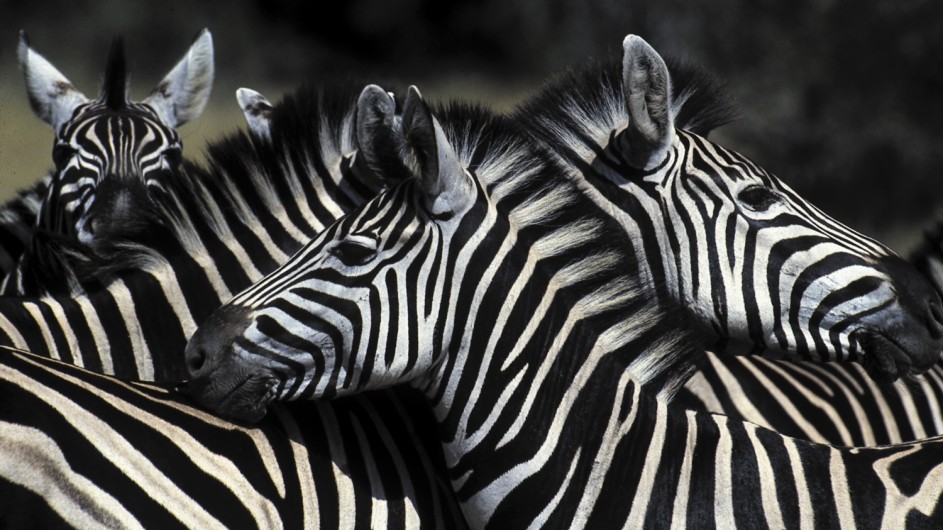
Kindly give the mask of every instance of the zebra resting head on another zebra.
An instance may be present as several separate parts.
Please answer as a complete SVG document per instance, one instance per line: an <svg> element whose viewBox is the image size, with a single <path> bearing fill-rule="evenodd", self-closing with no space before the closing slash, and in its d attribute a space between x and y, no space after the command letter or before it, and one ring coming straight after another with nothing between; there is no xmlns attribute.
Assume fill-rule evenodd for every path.
<svg viewBox="0 0 943 530"><path fill-rule="evenodd" d="M830 218L751 160L705 139L701 134L729 120L729 106L715 82L693 66L666 62L642 38L627 36L621 61L593 66L560 78L518 109L514 117L570 171L599 205L616 217L633 237L645 280L654 286L665 285L669 297L694 313L695 319L713 331L719 350L754 349L813 361L863 361L871 374L890 379L926 371L943 352L943 304L922 275L888 248Z"/></svg>
<svg viewBox="0 0 943 530"><path fill-rule="evenodd" d="M718 335L746 340L811 357L815 355L836 359L863 358L873 373L891 379L929 369L943 348L940 300L923 277L883 246L831 220L752 162L673 124L680 115L691 123L704 116L684 108L684 101L703 99L696 85L672 88L670 72L661 57L642 40L631 36L625 39L622 74L616 82L609 71L592 70L598 78L580 94L553 91L545 121L535 117L528 130L549 150L534 156L552 156L563 165L561 172L583 176L575 181L631 236L624 248L634 250L639 279L652 291L691 310L696 320L707 322ZM343 241L330 243L334 226L273 275L281 288L262 296L267 287L255 286L216 313L189 344L187 360L198 398L231 414L260 416L268 400L332 394L371 377L332 358L347 348L366 348L367 340L352 341L369 322L344 314L333 333L309 330L313 335L300 338L274 318L308 299L327 295L307 286L305 258L323 246L345 266L387 251L366 228ZM422 359L429 362L447 346L434 342L416 348L408 367ZM454 213L437 214L437 203L463 196L456 189L424 206L434 220L450 220ZM344 370L342 380L309 385L314 375L298 375L309 369L328 374L335 368ZM374 120L391 126L390 139L374 134L374 144L396 144L405 122ZM279 299L280 290L298 280L305 295L291 304ZM276 352L279 346L291 346L294 355L272 357L243 347L270 342L261 349ZM229 398L247 403L216 403L217 393L233 390L235 385L247 385ZM376 288L364 288L357 303L362 313ZM452 159L434 160L429 167L454 167ZM729 293L709 288L716 275L718 285L733 285ZM581 150L570 144L596 140L603 143ZM552 209L557 194L547 192L550 199L534 203ZM442 151L414 148L417 157ZM514 149L520 140L511 139L505 149ZM391 109L378 109L377 115L392 115ZM469 127L466 136L485 133ZM658 290L663 280L667 285L668 295ZM243 334L257 334L256 340L246 340ZM443 140L440 127L432 138ZM420 136L411 143L432 141ZM276 285L271 278L261 285Z"/></svg>
<svg viewBox="0 0 943 530"><path fill-rule="evenodd" d="M145 214L151 209L152 194L160 192L167 175L180 170L182 144L175 128L200 116L207 103L214 78L213 42L210 32L205 29L200 32L187 52L144 100L135 103L130 100L126 67L122 42L116 39L110 52L100 96L92 101L86 97L51 63L30 47L25 33L21 32L18 54L32 108L37 115L52 126L56 136L53 152L54 170L38 213L36 233L60 241L77 242L94 248L97 240L106 236L135 235L147 226Z"/></svg>
<svg viewBox="0 0 943 530"><path fill-rule="evenodd" d="M539 146L530 142L514 124L476 108L451 106L433 113L412 88L403 104L402 139L417 172L335 223L270 275L217 311L191 340L186 353L192 379L188 389L199 402L222 414L248 420L258 419L271 399L328 398L407 382L423 391L434 411L452 483L470 527L545 527L634 528L708 523L724 528L764 521L771 527L863 525L877 521L928 524L943 518L943 441L850 451L799 441L744 423L678 409L655 397L669 394L684 380L702 346L673 303L658 300L642 281L626 231L592 203ZM380 155L399 138L378 139L374 155ZM379 157L399 159L400 148Z"/></svg>

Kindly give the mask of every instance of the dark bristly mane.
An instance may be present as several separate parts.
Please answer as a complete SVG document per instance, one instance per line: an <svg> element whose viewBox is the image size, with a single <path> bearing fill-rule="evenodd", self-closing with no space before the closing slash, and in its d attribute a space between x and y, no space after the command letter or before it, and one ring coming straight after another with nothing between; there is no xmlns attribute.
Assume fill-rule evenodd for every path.
<svg viewBox="0 0 943 530"><path fill-rule="evenodd" d="M689 131L706 137L711 131L736 119L738 113L732 105L724 85L715 77L698 65L669 57L667 63L672 83L672 101L681 101L680 107L676 109L675 124L677 128Z"/></svg>
<svg viewBox="0 0 943 530"><path fill-rule="evenodd" d="M119 110L128 104L127 73L127 68L123 42L122 38L118 37L113 40L110 48L102 87L101 98L106 107L111 110Z"/></svg>
<svg viewBox="0 0 943 530"><path fill-rule="evenodd" d="M585 67L568 71L546 85L539 94L521 104L515 112L515 118L527 124L536 124L542 140L557 144L564 139L557 135L545 136L550 129L581 135L589 133L593 127L607 127L628 121L622 93L622 58L601 62L592 62ZM704 136L714 129L735 119L736 115L722 84L700 67L688 62L668 58L667 65L671 76L673 109L676 127ZM589 121L582 121L577 117L586 117Z"/></svg>

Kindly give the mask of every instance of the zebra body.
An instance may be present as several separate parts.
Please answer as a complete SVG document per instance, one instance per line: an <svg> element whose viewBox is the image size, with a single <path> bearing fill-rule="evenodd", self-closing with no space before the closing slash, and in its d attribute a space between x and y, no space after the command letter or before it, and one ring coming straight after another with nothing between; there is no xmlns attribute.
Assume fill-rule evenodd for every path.
<svg viewBox="0 0 943 530"><path fill-rule="evenodd" d="M143 238L107 232L92 245L51 254L44 264L60 258L80 289L66 297L58 293L37 297L0 298L0 342L127 378L179 382L183 373L183 347L197 325L234 293L275 267L335 217L361 203L376 190L355 159L358 154L354 117L357 112L357 93L343 86L333 89L303 89L272 109L268 139L237 134L209 147L210 170L188 165L183 172L161 181L161 192L152 195L153 209ZM357 398L352 408L330 404L296 407L282 411L271 429L317 433L270 447L245 448L232 461L310 471L295 481L286 481L281 495L291 497L324 487L313 506L296 500L275 505L274 514L292 528L301 522L331 526L404 526L462 527L454 494L442 485L441 451L427 432L433 425L423 409L417 409L408 389ZM199 492L140 493L148 488L113 491L95 467L53 481L73 504L102 490L126 510L137 504L203 505L215 518L233 508ZM25 415L5 420L37 435L18 443L76 455L107 467L109 456L82 444L70 453L67 445L76 435L60 435L56 425L35 424ZM83 414L108 427L108 440L125 436L125 430L139 430L126 417L146 414L165 415L164 403L148 403L127 414L96 407ZM201 414L181 420L189 433L207 432L178 442L202 451L215 447L217 432L237 428ZM135 457L169 475L177 473L196 481L206 470L180 453L169 456L143 450ZM247 493L239 502L250 503L259 497L275 499L264 476L233 476ZM29 468L18 468L4 478L19 491L36 489ZM85 389L62 389L63 401L81 410L86 391L101 393L96 382ZM43 503L57 500L53 490L39 490ZM162 518L142 512L141 521L148 526ZM89 489L74 490L73 482L82 481ZM32 399L22 396L10 400L15 404ZM107 386L111 380L92 378Z"/></svg>
<svg viewBox="0 0 943 530"><path fill-rule="evenodd" d="M403 137L419 168L416 177L401 182L330 227L276 271L232 299L198 330L186 348L191 391L199 402L223 414L248 420L259 419L270 401L337 397L407 382L424 392L435 414L452 484L472 527L594 527L717 524L864 524L867 520L941 522L939 497L943 489L941 441L880 449L846 450L794 440L746 423L682 410L655 397L670 395L686 378L704 344L692 333L687 317L648 289L623 227L596 209L564 171L510 123L472 108L448 108L435 117L412 88L402 110ZM894 461L906 461L908 472L887 472Z"/></svg>
<svg viewBox="0 0 943 530"><path fill-rule="evenodd" d="M686 408L717 413L751 422L789 436L809 441L845 446L875 446L918 440L943 434L943 370L938 363L925 374L910 381L887 382L874 380L857 364L794 362L742 356L732 356L707 352L707 360L677 396L677 403Z"/></svg>
<svg viewBox="0 0 943 530"><path fill-rule="evenodd" d="M166 387L122 381L18 351L0 348L0 497L0 523L7 527L208 528L413 528L421 526L456 529L464 525L441 471L441 453L432 435L411 432L422 403L419 395L388 392L333 403L278 408L266 422L250 427L226 422L192 407L184 396ZM408 481L409 476L426 476L426 481Z"/></svg>

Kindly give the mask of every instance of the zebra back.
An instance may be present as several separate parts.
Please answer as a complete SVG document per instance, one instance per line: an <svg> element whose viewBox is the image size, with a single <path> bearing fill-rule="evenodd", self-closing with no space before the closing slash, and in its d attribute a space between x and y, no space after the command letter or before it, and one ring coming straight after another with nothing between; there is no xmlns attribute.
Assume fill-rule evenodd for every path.
<svg viewBox="0 0 943 530"><path fill-rule="evenodd" d="M425 412L419 395L385 392L324 405L308 404L278 408L264 423L250 427L226 422L192 407L186 398L169 387L123 381L0 346L0 518L6 527L78 527L300 528L411 527L461 528L465 526L439 469L443 466L433 433L413 430L433 421L415 422Z"/></svg>

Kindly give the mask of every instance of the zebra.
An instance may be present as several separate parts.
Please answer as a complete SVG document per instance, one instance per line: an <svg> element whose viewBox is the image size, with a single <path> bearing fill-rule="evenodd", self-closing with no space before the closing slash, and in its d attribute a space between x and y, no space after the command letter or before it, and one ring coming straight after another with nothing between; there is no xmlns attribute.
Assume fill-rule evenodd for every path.
<svg viewBox="0 0 943 530"><path fill-rule="evenodd" d="M749 357L733 357L708 353L707 360L677 398L689 408L721 413L750 421L784 434L817 442L853 446L897 443L943 434L943 363L938 362L926 374L913 380L890 383L871 380L857 365L826 363L797 363ZM939 243L939 225L926 232L925 240L909 260L928 278L937 293L943 293L943 277L938 274L943 248Z"/></svg>
<svg viewBox="0 0 943 530"><path fill-rule="evenodd" d="M111 231L127 236L139 234L141 220L153 205L153 195L161 192L165 181L178 170L182 160L182 143L175 129L199 116L208 102L214 76L214 53L211 33L204 28L195 39L187 52L144 100L132 103L129 97L123 43L117 38L110 50L100 97L91 101L45 58L31 47L24 31L20 33L18 56L33 111L53 128L56 136L53 151L54 171L7 205L0 214L4 250L0 259L7 274L2 287L4 294L39 294L30 282L52 286L51 279L31 279L31 271L42 258L47 246L80 245L94 246Z"/></svg>
<svg viewBox="0 0 943 530"><path fill-rule="evenodd" d="M270 143L242 133L216 141L207 148L208 169L186 162L182 172L162 183L163 192L152 196L150 214L141 220L143 238L111 231L100 237L95 247L51 247L31 275L58 283L64 278L71 289L65 296L39 285L42 296L0 297L0 343L47 355L127 379L179 381L185 374L181 356L187 339L201 321L228 298L281 263L340 214L369 199L378 191L364 166L368 157L358 153L355 123L359 93L350 84L317 88L304 88L286 98L273 112Z"/></svg>
<svg viewBox="0 0 943 530"><path fill-rule="evenodd" d="M943 433L943 366L938 362L940 325L943 315L938 297L887 249L835 223L797 197L792 191L747 160L681 131L666 166L648 172L632 166L633 149L631 92L627 90L634 66L624 57L620 63L595 66L552 83L514 115L583 182L597 201L620 218L624 226L642 242L635 247L652 283L667 283L672 298L688 306L722 339L682 394L687 405L743 418L780 432L817 442L851 445L895 443ZM872 278L848 272L855 266L847 253L848 248L864 250L859 255L896 278L896 292L909 293L917 320L926 320L930 346L925 350L928 375L913 382L870 381L859 367L840 363L798 363L729 356L740 342L818 362L837 349L837 361L846 358L844 322L828 323L830 310L858 295L882 288ZM718 84L690 65L668 62L659 75L667 76L664 108L675 127L702 134L730 119L731 112ZM787 314L779 301L795 303L799 296L812 309L806 323L801 314ZM672 175L682 163L709 167L704 178ZM824 249L814 268L796 265L795 254L816 252L816 248ZM832 278L834 283L820 294L804 292ZM828 248L820 234L831 235L845 246ZM756 212L752 202L765 202L765 211ZM763 242L763 232L772 233L771 241Z"/></svg>
<svg viewBox="0 0 943 530"><path fill-rule="evenodd" d="M371 399L357 398L330 403L274 408L270 419L252 427L224 421L195 408L172 386L129 382L0 346L0 507L0 525L11 528L95 528L250 528L413 528L417 527L458 528L465 526L441 469L441 452L432 435L410 430L433 425L431 418L416 422L425 412L419 395L384 390ZM426 476L426 480L408 481L409 476Z"/></svg>
<svg viewBox="0 0 943 530"><path fill-rule="evenodd" d="M943 521L943 440L872 449L841 449L788 438L750 424L670 406L665 399L682 383L705 344L684 310L648 289L623 226L594 206L573 179L513 123L477 108L453 106L432 112L413 87L403 103L402 130L416 173L336 222L274 272L218 309L191 339L186 352L191 378L186 389L199 403L221 414L249 421L260 419L271 401L336 398L407 383L423 391L436 418L453 488L471 527L627 527L713 525L826 526L906 522L926 526ZM393 148L387 156L397 158L402 150Z"/></svg>
<svg viewBox="0 0 943 530"><path fill-rule="evenodd" d="M688 308L718 342L716 348L724 352L759 349L769 354L815 361L862 360L874 375L888 380L923 372L934 366L943 345L943 304L918 272L885 246L836 222L747 158L707 140L699 134L729 120L729 108L717 83L694 66L665 61L658 53L636 53L637 49L652 49L640 37L626 38L622 60L594 65L561 77L518 108L513 116L562 164L599 206L612 214L632 236L645 280L653 286L665 285L668 297ZM853 323L865 305L873 314L864 318L888 327L885 332L870 332Z"/></svg>
<svg viewBox="0 0 943 530"><path fill-rule="evenodd" d="M155 215L148 218L146 246L125 234L106 231L78 260L71 256L61 266L79 288L68 296L0 297L0 342L127 379L157 380L167 386L182 379L183 348L197 324L234 293L273 268L333 219L376 192L366 174L370 153L359 149L355 117L370 105L395 105L386 93L366 92L362 97L349 85L301 89L274 107L265 125L269 140L239 132L208 147L209 170L189 164L153 198ZM414 526L415 521L435 527L463 527L452 491L438 485L445 472L438 446L429 443L432 424L407 388L355 399L350 406L293 407L282 412L268 429L293 433L294 425L316 422L326 431L268 449L244 450L239 459L287 468L310 469L293 484L282 487L292 501L274 507L287 526L302 512L312 527L318 516L326 527L341 513L341 526ZM97 467L110 468L109 455L81 445L72 454L67 446L76 435L61 438L57 426L31 422L28 415L4 420L28 433L47 432L47 436L28 436L17 444L32 451L55 450L89 460L92 469L51 478L70 504L111 495L128 510L138 503L185 507L205 502L200 495L172 493L142 496L141 489L124 490L96 472ZM216 431L238 428L201 415L183 422L194 438L171 441L199 449L217 447ZM141 450L139 460L195 480L205 474L202 463ZM58 493L35 482L32 467L19 467L2 476L10 488L39 492L42 502L56 502ZM363 468L338 485L357 494L317 496L318 505L298 504L298 495L334 482L355 462ZM126 415L95 407L85 415L107 426L108 437L120 437L138 428L128 424ZM248 504L260 496L271 498L267 481L234 476L250 495L240 501ZM83 408L86 390L59 390L73 410ZM168 417L165 405L140 406L134 414ZM217 518L235 509L218 499L206 507ZM401 463L395 455L421 453L423 466ZM159 521L142 512L142 522L149 525ZM381 437L366 444L361 438L375 433ZM4 452L0 459L12 459L19 453ZM319 442L325 435L331 439L330 447ZM73 490L76 480L89 488Z"/></svg>

